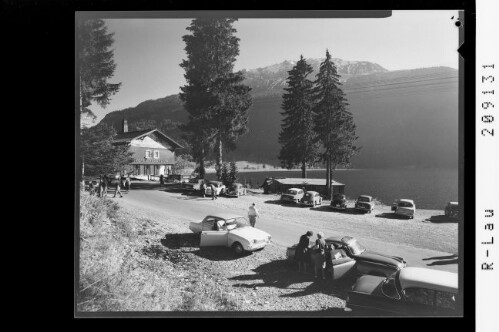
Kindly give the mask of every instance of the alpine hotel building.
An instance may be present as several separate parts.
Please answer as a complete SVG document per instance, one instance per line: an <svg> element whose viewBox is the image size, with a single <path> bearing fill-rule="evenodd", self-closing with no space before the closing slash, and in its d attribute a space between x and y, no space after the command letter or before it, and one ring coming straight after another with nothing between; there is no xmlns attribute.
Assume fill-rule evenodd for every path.
<svg viewBox="0 0 499 332"><path fill-rule="evenodd" d="M115 136L112 145L128 145L131 152L133 152L133 161L128 168L128 172L134 175L166 175L172 174L172 167L175 162L175 151L182 148L182 146L166 135L157 129L151 129L128 132L127 119L123 120L123 131Z"/></svg>

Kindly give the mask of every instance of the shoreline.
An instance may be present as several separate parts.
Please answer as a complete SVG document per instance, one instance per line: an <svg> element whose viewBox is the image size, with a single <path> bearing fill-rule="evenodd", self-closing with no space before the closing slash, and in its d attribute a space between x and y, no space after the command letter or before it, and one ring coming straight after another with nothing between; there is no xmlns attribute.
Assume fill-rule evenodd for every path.
<svg viewBox="0 0 499 332"><path fill-rule="evenodd" d="M301 172L301 170L299 169L290 169L292 170L284 169L270 168L248 169L242 168L237 170L239 173L258 172ZM213 169L205 169L206 174L215 174L217 170ZM324 168L318 168L316 169L307 169L307 172L312 171L326 171L326 169ZM334 171L347 171L362 170L364 169L338 169Z"/></svg>

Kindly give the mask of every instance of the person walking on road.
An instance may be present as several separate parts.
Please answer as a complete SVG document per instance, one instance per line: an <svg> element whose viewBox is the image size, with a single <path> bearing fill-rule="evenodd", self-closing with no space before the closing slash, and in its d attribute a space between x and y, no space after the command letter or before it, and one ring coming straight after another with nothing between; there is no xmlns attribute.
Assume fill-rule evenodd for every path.
<svg viewBox="0 0 499 332"><path fill-rule="evenodd" d="M114 199L118 193L122 199L123 197L123 196L120 189L121 189L121 185L120 181L117 181L115 193L113 197Z"/></svg>
<svg viewBox="0 0 499 332"><path fill-rule="evenodd" d="M295 259L298 263L298 271L301 272L306 273L307 269L307 262L309 258L308 255L309 247L310 243L310 239L313 235L313 231L307 231L306 234L305 234L301 236L298 244L295 250L294 261Z"/></svg>
<svg viewBox="0 0 499 332"><path fill-rule="evenodd" d="M259 213L256 207L256 205L254 202L249 208L248 215L250 222L251 226L255 228L256 218L259 217Z"/></svg>

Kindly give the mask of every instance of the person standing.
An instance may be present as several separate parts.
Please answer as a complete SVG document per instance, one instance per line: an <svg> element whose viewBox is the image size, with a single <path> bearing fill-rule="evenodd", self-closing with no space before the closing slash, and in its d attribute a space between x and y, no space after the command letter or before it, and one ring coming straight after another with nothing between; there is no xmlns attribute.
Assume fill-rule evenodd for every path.
<svg viewBox="0 0 499 332"><path fill-rule="evenodd" d="M200 189L201 191L201 195L202 193L203 198L205 198L206 192L206 186L204 182L205 181L202 181Z"/></svg>
<svg viewBox="0 0 499 332"><path fill-rule="evenodd" d="M100 185L100 197L103 198L105 196L107 196L108 183L107 180L107 175L104 175L101 180Z"/></svg>
<svg viewBox="0 0 499 332"><path fill-rule="evenodd" d="M118 193L122 199L122 197L123 197L121 193L121 185L120 181L118 181L117 180L115 193L113 197L114 199Z"/></svg>
<svg viewBox="0 0 499 332"><path fill-rule="evenodd" d="M162 173L160 176L160 186L162 187L164 184L164 177Z"/></svg>
<svg viewBox="0 0 499 332"><path fill-rule="evenodd" d="M298 244L295 250L294 261L295 259L298 263L298 271L301 272L306 273L307 267L307 261L308 257L307 253L309 249L310 242L310 238L314 235L312 231L307 231L306 234L305 234L301 236Z"/></svg>
<svg viewBox="0 0 499 332"><path fill-rule="evenodd" d="M131 185L131 181L130 174L128 174L126 180L125 184L126 186L127 193L129 192Z"/></svg>
<svg viewBox="0 0 499 332"><path fill-rule="evenodd" d="M255 228L256 218L259 217L259 213L256 207L256 205L254 202L249 208L248 215L250 222L251 226Z"/></svg>
<svg viewBox="0 0 499 332"><path fill-rule="evenodd" d="M212 199L213 200L217 199L216 190L216 189L213 183L211 184L210 184Z"/></svg>
<svg viewBox="0 0 499 332"><path fill-rule="evenodd" d="M327 245L324 239L324 234L321 232L317 233L317 238L312 255L311 254L312 261L314 264L314 270L315 278L318 278L318 271L322 271L321 272L322 279L325 279L325 267L326 263L325 256Z"/></svg>

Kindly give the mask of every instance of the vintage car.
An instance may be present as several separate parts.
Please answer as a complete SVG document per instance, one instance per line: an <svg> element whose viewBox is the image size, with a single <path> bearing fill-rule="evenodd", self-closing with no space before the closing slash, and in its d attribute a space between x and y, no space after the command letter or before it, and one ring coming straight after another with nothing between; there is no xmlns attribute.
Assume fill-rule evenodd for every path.
<svg viewBox="0 0 499 332"><path fill-rule="evenodd" d="M335 209L341 209L345 210L347 208L346 203L346 196L343 194L336 194L331 201L330 208Z"/></svg>
<svg viewBox="0 0 499 332"><path fill-rule="evenodd" d="M392 203L391 210L397 215L405 216L411 219L413 219L415 214L416 209L415 204L413 200L405 199L399 199Z"/></svg>
<svg viewBox="0 0 499 332"><path fill-rule="evenodd" d="M240 183L234 183L225 191L225 195L231 197L238 197L242 195L246 195L246 188Z"/></svg>
<svg viewBox="0 0 499 332"><path fill-rule="evenodd" d="M393 315L423 315L427 316L436 315L442 316L451 315L457 315L457 306L456 302L458 290L458 273L415 267L407 267L386 278L377 276L364 275L358 279L347 296L346 307L354 310L365 309L374 314Z"/></svg>
<svg viewBox="0 0 499 332"><path fill-rule="evenodd" d="M348 266L348 271L342 271L342 275L348 272L352 274L359 275L368 274L382 276L389 276L406 266L406 262L402 257L391 256L367 250L354 238L349 236L338 237L334 236L325 239L325 242L333 249L340 250L342 255L344 254L355 261L351 266ZM287 252L286 254L288 259L293 259L297 244L287 248Z"/></svg>
<svg viewBox="0 0 499 332"><path fill-rule="evenodd" d="M374 202L372 196L364 195L360 195L357 200L355 204L355 209L361 211L368 212L366 213L371 213L374 208Z"/></svg>
<svg viewBox="0 0 499 332"><path fill-rule="evenodd" d="M210 195L212 194L211 189L211 184L213 184L215 188L215 193L217 196L220 195L224 194L226 190L226 186L220 181L209 181L206 185L206 190L205 194L209 196Z"/></svg>
<svg viewBox="0 0 499 332"><path fill-rule="evenodd" d="M85 186L85 191L89 191L90 189L90 185L92 182L94 192L98 191L98 187L100 182L98 179L92 179L94 180L89 179L88 180L84 180Z"/></svg>
<svg viewBox="0 0 499 332"><path fill-rule="evenodd" d="M201 190L201 186L204 182L205 180L203 179L194 178L189 180L189 182L183 183L182 184L182 189L183 189L187 191L199 191Z"/></svg>
<svg viewBox="0 0 499 332"><path fill-rule="evenodd" d="M232 248L237 255L241 255L247 251L254 251L262 249L272 240L270 234L256 228L250 226L245 217L230 213L214 213L207 216L200 222L190 222L189 229L193 232L200 235L200 247L215 246L223 246Z"/></svg>
<svg viewBox="0 0 499 332"><path fill-rule="evenodd" d="M459 207L458 202L449 202L445 208L445 216L447 216L449 218L458 218L459 214Z"/></svg>
<svg viewBox="0 0 499 332"><path fill-rule="evenodd" d="M304 190L297 188L291 188L286 191L286 192L282 194L280 200L285 203L299 203L302 198L303 198L304 194Z"/></svg>
<svg viewBox="0 0 499 332"><path fill-rule="evenodd" d="M318 192L314 191L306 191L300 202L303 205L310 206L321 205L322 203L322 198L320 194Z"/></svg>

